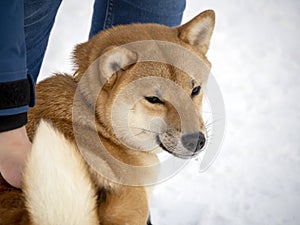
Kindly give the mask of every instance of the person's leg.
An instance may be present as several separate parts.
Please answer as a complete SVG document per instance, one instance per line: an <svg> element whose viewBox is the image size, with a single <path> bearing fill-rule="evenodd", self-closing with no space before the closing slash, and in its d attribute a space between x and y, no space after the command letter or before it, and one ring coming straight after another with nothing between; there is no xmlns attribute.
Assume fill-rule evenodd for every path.
<svg viewBox="0 0 300 225"><path fill-rule="evenodd" d="M163 24L169 26L178 26L181 22L186 1L184 0L95 0L94 9L91 28L89 38L96 34L100 31L111 27L115 25L137 23L156 23Z"/></svg>
<svg viewBox="0 0 300 225"><path fill-rule="evenodd" d="M27 64L28 74L30 74L36 82L46 49L51 29L52 29L58 9L62 0L24 0L24 19L25 33Z"/></svg>

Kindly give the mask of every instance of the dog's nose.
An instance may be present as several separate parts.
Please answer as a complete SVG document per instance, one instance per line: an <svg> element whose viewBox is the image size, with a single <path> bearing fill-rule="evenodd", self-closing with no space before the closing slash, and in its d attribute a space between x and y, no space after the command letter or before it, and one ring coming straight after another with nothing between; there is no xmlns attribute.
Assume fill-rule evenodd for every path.
<svg viewBox="0 0 300 225"><path fill-rule="evenodd" d="M182 136L181 140L184 147L188 150L194 152L201 150L205 144L205 136L200 132L195 132L197 133L193 133L187 134Z"/></svg>

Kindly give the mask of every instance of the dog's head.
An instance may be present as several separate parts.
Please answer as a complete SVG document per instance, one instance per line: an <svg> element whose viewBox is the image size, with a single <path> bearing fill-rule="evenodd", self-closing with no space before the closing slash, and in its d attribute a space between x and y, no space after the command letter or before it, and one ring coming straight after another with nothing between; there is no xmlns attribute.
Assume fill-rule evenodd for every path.
<svg viewBox="0 0 300 225"><path fill-rule="evenodd" d="M89 77L80 86L80 90L87 102L95 101L91 96L97 93L96 112L97 126L101 134L119 144L125 145L132 149L147 151L160 149L165 150L181 158L186 158L196 155L204 146L206 142L206 129L200 112L202 107L203 93L211 66L206 56L214 26L214 12L210 10L200 14L189 22L179 27L171 28L162 25L150 24L137 24L122 26L118 26L100 33L89 41L78 46L75 51L74 58L77 65L77 74L75 79L79 82L84 75Z"/></svg>

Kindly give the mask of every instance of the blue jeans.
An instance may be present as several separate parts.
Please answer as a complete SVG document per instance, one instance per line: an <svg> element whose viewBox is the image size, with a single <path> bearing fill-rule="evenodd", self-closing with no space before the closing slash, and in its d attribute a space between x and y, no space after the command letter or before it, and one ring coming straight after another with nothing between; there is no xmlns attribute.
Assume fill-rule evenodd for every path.
<svg viewBox="0 0 300 225"><path fill-rule="evenodd" d="M115 25L135 23L157 23L169 26L175 26L180 24L185 6L185 0L95 0L92 20L89 38L96 34L100 31L111 27ZM28 73L31 74L36 81L38 76L48 42L49 36L54 23L57 12L62 0L24 0L25 26L25 34L27 57L27 65ZM81 4L85 4L83 0Z"/></svg>

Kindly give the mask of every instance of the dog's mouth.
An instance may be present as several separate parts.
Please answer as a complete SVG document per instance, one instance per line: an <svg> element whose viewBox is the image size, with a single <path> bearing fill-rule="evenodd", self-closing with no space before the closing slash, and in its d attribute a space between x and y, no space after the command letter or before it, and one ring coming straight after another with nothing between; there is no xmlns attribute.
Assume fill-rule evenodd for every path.
<svg viewBox="0 0 300 225"><path fill-rule="evenodd" d="M160 147L164 150L172 154L172 152L167 149L160 140L159 136L157 136L157 141Z"/></svg>
<svg viewBox="0 0 300 225"><path fill-rule="evenodd" d="M179 152L175 150L176 151L172 151L167 148L160 139L160 138L158 135L156 138L157 143L159 146L160 147L165 151L175 156L176 157L183 159L188 159L193 157L197 155L198 155L199 152L198 151L191 153L193 152Z"/></svg>

